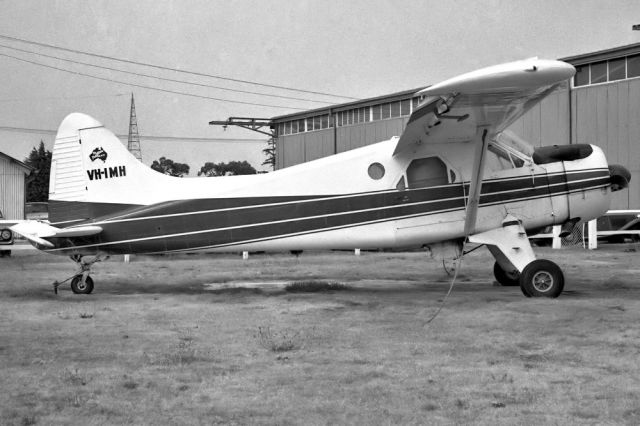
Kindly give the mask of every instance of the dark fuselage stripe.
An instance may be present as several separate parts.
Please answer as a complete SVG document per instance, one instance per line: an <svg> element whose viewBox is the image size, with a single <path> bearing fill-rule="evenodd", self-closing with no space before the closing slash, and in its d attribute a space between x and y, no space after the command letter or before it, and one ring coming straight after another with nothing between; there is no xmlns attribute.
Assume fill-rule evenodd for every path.
<svg viewBox="0 0 640 426"><path fill-rule="evenodd" d="M152 220L111 223L107 221L100 222L104 232L94 237L59 240L54 242L62 246L54 251L83 247L101 247L124 253L188 249L241 243L284 235L323 231L323 230L439 213L445 211L463 210L465 205L464 193L468 190L467 185L456 184L444 186L403 191L381 192L350 197L345 197L279 204L256 207L251 206L234 211L211 210L205 214L184 216L163 216L164 211L160 209L154 212L157 216ZM567 175L571 182L566 184L552 176L551 180L543 176L535 177L536 187L522 188L522 183L514 190L510 184L501 186L494 182L493 193L485 194L484 190L480 201L482 206L560 195L573 190L584 190L607 185L609 181L608 171L597 171ZM150 214L151 206L144 212Z"/></svg>

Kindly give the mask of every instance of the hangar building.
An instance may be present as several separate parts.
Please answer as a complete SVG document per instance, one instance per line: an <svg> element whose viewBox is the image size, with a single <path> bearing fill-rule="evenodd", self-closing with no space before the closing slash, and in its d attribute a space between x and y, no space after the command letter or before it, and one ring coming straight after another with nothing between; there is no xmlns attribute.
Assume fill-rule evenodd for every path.
<svg viewBox="0 0 640 426"><path fill-rule="evenodd" d="M640 209L640 43L629 45L560 59L576 66L576 76L562 88L548 97L513 124L510 129L535 146L559 144L590 143L603 148L610 163L621 164L632 173L632 182L628 191L620 191L614 194L613 209ZM391 94L272 118L270 125L275 135L276 151L276 170L388 139L393 136L401 135L411 113L419 102L415 95L422 87Z"/></svg>
<svg viewBox="0 0 640 426"><path fill-rule="evenodd" d="M31 173L32 168L20 161L10 156L0 152L0 210L5 219L25 219L26 185L26 176Z"/></svg>

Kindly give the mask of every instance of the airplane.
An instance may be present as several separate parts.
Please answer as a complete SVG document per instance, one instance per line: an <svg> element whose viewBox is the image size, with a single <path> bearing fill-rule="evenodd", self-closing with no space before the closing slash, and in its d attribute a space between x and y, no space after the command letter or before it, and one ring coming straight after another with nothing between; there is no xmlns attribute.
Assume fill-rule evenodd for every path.
<svg viewBox="0 0 640 426"><path fill-rule="evenodd" d="M558 297L564 289L564 276L560 267L550 260L537 259L526 236L549 225L561 225L565 233L578 222L594 219L608 211L612 192L628 187L630 174L623 166L609 165L602 150L594 145L545 146L535 149L506 128L575 74L574 66L560 61L532 58L476 70L426 88L416 93L423 101L413 110L402 136L265 174L203 178L179 178L160 174L138 161L110 131L89 115L73 112L62 121L54 143L50 178L49 222L24 221L10 228L43 252L70 256L80 265L70 284L74 294L89 294L94 288L90 265L112 254L144 254L207 251L285 251L323 249L429 248L432 252L462 255L465 242L486 246L495 259L494 276L504 286L518 286L526 297Z"/></svg>

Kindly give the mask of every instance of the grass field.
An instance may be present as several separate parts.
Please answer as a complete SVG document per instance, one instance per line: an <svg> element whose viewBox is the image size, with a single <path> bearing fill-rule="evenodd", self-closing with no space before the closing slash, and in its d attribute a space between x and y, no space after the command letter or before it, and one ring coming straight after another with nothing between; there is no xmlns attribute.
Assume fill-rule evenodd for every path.
<svg viewBox="0 0 640 426"><path fill-rule="evenodd" d="M492 279L493 258L483 249L466 256L453 292L438 317L427 325L447 291L450 279L441 265L419 253L303 253L298 259L288 254L253 256L244 262L239 256L136 257L127 265L117 258L94 266L95 292L89 296L73 295L66 285L55 296L50 283L69 277L75 267L68 259L24 251L0 261L0 424L401 424L640 424L640 255L625 246L611 246L595 251L537 249L538 256L554 260L563 268L567 281L564 294L558 299L526 299L517 288L497 287ZM288 292L281 282L320 281L333 283L330 291Z"/></svg>

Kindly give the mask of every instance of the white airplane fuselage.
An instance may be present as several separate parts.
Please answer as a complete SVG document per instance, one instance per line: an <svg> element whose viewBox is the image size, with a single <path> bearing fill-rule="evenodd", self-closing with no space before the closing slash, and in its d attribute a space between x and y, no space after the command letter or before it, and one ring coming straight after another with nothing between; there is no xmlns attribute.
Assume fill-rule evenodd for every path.
<svg viewBox="0 0 640 426"><path fill-rule="evenodd" d="M55 247L39 247L53 254L148 253L191 251L270 251L289 250L415 247L464 237L465 210L473 159L472 141L448 143L445 150L437 144L427 144L394 157L397 138L266 174L203 178L175 178L158 173L138 162L111 133L88 116L72 113L61 126L53 156L50 208L52 225L58 227L94 225L103 229L98 235L48 239ZM476 232L497 228L508 214L521 220L525 229L536 229L574 219L588 220L601 216L610 207L610 179L608 165L601 149L592 145L593 152L585 158L538 165L529 161L518 167L488 168L484 174ZM414 160L433 159L424 164L438 164L447 172L416 185L415 176L408 176L408 169Z"/></svg>

